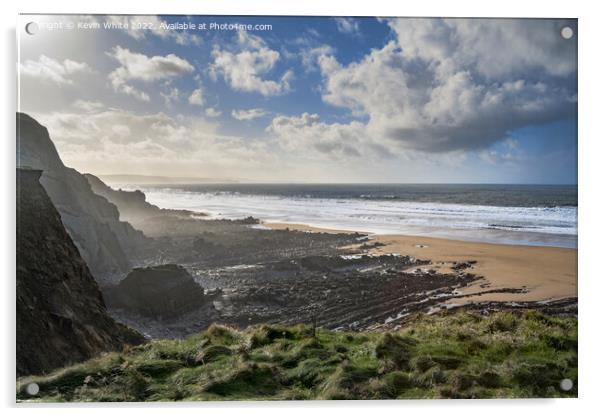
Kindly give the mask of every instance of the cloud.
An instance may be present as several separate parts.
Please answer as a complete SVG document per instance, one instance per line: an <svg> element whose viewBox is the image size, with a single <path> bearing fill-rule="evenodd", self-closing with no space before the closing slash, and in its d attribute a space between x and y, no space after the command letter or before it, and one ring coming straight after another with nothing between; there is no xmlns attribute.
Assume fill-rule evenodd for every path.
<svg viewBox="0 0 602 416"><path fill-rule="evenodd" d="M93 114L72 111L33 114L48 130L66 164L84 172L107 173L149 173L176 176L180 174L213 177L230 177L243 173L247 169L261 170L277 161L263 143L237 137L219 134L217 124L199 117L170 116L164 113L139 114L119 109L107 109Z"/></svg>
<svg viewBox="0 0 602 416"><path fill-rule="evenodd" d="M526 159L518 141L510 137L501 142L493 149L488 149L480 151L478 155L480 159L491 165L498 165L506 163L515 164L522 159Z"/></svg>
<svg viewBox="0 0 602 416"><path fill-rule="evenodd" d="M144 92L131 85L129 81L139 81L147 83L162 80L167 80L191 72L195 69L188 61L173 54L169 54L165 56L154 56L150 57L140 53L133 52L128 49L116 46L109 55L120 63L120 66L110 73L108 77L115 91L130 95L142 101L149 101L150 97Z"/></svg>
<svg viewBox="0 0 602 416"><path fill-rule="evenodd" d="M104 104L100 102L96 101L90 101L79 99L74 102L73 102L72 106L77 109L81 110L85 112L91 113L99 111L105 108Z"/></svg>
<svg viewBox="0 0 602 416"><path fill-rule="evenodd" d="M192 105L202 106L204 103L203 93L202 89L198 88L191 93L191 94L188 99L188 102Z"/></svg>
<svg viewBox="0 0 602 416"><path fill-rule="evenodd" d="M205 110L205 114L207 117L214 118L219 117L222 113L216 109L211 107L210 107Z"/></svg>
<svg viewBox="0 0 602 416"><path fill-rule="evenodd" d="M495 20L387 19L396 38L379 49L374 49L361 60L344 65L328 53L314 54L324 79L322 98L326 103L348 109L352 115L363 121L355 124L365 135L393 152L402 153L409 150L428 152L466 151L486 148L506 137L508 132L528 125L544 123L572 116L576 114L576 92L569 79L574 76L576 52L575 43L560 38L558 26L564 23L554 20ZM330 125L334 131L340 130L341 125Z"/></svg>
<svg viewBox="0 0 602 416"><path fill-rule="evenodd" d="M334 18L337 28L341 33L357 35L360 33L359 23L356 19L343 17Z"/></svg>
<svg viewBox="0 0 602 416"><path fill-rule="evenodd" d="M231 114L233 118L242 121L246 121L251 120L262 117L268 114L268 112L262 109L258 108L252 108L254 109L242 110L233 110Z"/></svg>
<svg viewBox="0 0 602 416"><path fill-rule="evenodd" d="M173 102L178 101L180 97L180 92L178 88L174 87L168 90L168 92L160 92L160 95L163 97L166 108L171 106Z"/></svg>
<svg viewBox="0 0 602 416"><path fill-rule="evenodd" d="M302 153L308 155L315 154L335 159L353 157L357 157L368 151L375 152L379 151L378 147L372 147L369 141L365 136L365 127L362 123L354 122L347 124L341 124L337 123L329 124L322 122L318 114L303 113L299 116L276 116L266 130L277 138L279 144L289 151Z"/></svg>
<svg viewBox="0 0 602 416"><path fill-rule="evenodd" d="M88 64L84 62L79 62L68 59L66 59L61 62L41 54L37 61L29 60L19 64L19 71L21 76L31 77L39 80L53 83L59 85L65 85L74 84L70 76L78 73L93 72Z"/></svg>
<svg viewBox="0 0 602 416"><path fill-rule="evenodd" d="M418 59L440 65L442 70L452 70L458 66L469 67L476 73L491 79L507 76L524 77L541 71L556 76L568 76L576 71L576 40L566 40L559 35L564 26L574 26L575 21L555 19L388 19L387 22L397 35L398 44L403 48L405 57Z"/></svg>
<svg viewBox="0 0 602 416"><path fill-rule="evenodd" d="M382 42L362 42L351 55L346 45L353 38L339 34L333 20L327 22L331 29L309 36L308 22L300 22L299 31L280 37L262 32L216 34L219 43L204 42L202 48L176 47L175 39L149 32L138 31L139 42L120 31L103 31L100 42L111 55L91 51L89 44L62 32L54 32L43 52L47 58L41 58L33 36L23 45L21 67L22 110L48 117L51 134L66 162L80 169L101 172L164 170L173 176L177 169L193 175L209 166L224 170L224 177L243 171L255 159L264 163L247 176L299 180L399 180L462 181L478 179L488 181L556 180L530 174L536 170L560 178L574 156L571 131L554 140L554 148L571 154L554 160L568 165L544 169L544 155L550 151L549 129L525 129L516 135L524 145L523 153L504 144L517 128L573 116L576 104L575 43L558 37L559 25L573 25L574 21L522 20L468 20L386 19L374 33ZM231 112L256 108L270 110L269 116L236 124ZM242 68L214 67L218 52L230 53L233 66L247 59L252 63ZM157 59L169 61L169 53L186 63L172 66L174 71L164 71ZM141 113L120 117L113 108L121 106ZM299 79L285 83L281 79L290 67ZM126 96L127 92L149 102L140 103ZM195 89L202 89L200 100L191 97ZM90 67L103 73L90 77ZM220 81L215 84L205 78L211 75ZM357 19L362 29L368 20ZM285 59L285 46L293 55ZM228 136L237 131L242 137ZM178 113L196 115L180 117Z"/></svg>
<svg viewBox="0 0 602 416"><path fill-rule="evenodd" d="M321 45L319 46L305 48L300 51L301 61L304 68L309 71L314 71L319 69L317 64L321 57L332 56L335 52L334 48L328 45Z"/></svg>
<svg viewBox="0 0 602 416"><path fill-rule="evenodd" d="M131 135L131 131L129 127L125 125L121 125L117 124L119 125L115 125L112 127L112 131L120 137L126 137L130 135Z"/></svg>
<svg viewBox="0 0 602 416"><path fill-rule="evenodd" d="M210 67L210 75L215 81L220 75L234 90L246 92L257 92L264 96L272 96L282 94L290 90L290 82L294 76L292 70L288 70L278 79L264 79L263 76L272 71L280 58L280 53L269 48L261 38L249 34L245 31L240 30L235 51L223 50L217 45L212 52L214 60Z"/></svg>

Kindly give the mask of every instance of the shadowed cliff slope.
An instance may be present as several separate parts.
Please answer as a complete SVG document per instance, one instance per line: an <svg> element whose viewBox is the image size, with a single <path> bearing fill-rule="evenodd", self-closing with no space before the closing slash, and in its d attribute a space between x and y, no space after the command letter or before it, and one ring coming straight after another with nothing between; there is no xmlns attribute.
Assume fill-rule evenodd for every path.
<svg viewBox="0 0 602 416"><path fill-rule="evenodd" d="M83 175L88 181L93 191L118 207L121 219L129 222L133 224L137 221L139 221L159 215L165 211L158 207L147 202L145 194L139 190L132 191L118 190L113 189L105 184L102 180L95 176L87 173Z"/></svg>
<svg viewBox="0 0 602 416"><path fill-rule="evenodd" d="M118 209L104 198L94 193L85 177L75 170L65 166L59 156L46 128L31 117L22 113L17 113L17 166L43 170L40 182L60 214L62 221L97 281L102 284L112 281L116 281L131 269L130 259L136 256L148 240L143 233L133 228L129 223L120 221Z"/></svg>
<svg viewBox="0 0 602 416"><path fill-rule="evenodd" d="M65 229L58 213L39 181L41 170L17 169L17 325L17 375L45 373L55 368L90 358L104 351L122 349L124 345L144 342L142 335L114 321L107 313L100 290L83 259Z"/></svg>

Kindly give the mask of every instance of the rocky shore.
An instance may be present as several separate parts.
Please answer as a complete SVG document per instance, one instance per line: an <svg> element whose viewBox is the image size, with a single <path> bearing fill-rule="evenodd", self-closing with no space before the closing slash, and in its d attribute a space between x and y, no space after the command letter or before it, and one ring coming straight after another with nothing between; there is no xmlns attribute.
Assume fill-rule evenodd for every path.
<svg viewBox="0 0 602 416"><path fill-rule="evenodd" d="M577 311L576 298L568 296L564 301L539 303L530 296L532 288L513 284L493 284L480 273L488 270L489 259L480 257L476 247L473 259L463 254L441 261L430 253L439 243L431 241L397 249L397 240L373 239L366 234L316 229L300 226L263 227L259 220L251 217L238 220L213 220L200 213L176 210L162 210L149 204L141 192L112 191L96 177L93 189L102 189L103 195L121 210L130 210L133 205L142 215L130 219L151 240L150 256L136 258L135 263L152 267L158 264L174 263L183 267L204 290L205 302L199 302L196 308L184 308L180 314L162 313L153 316L125 308L116 286L103 286L110 310L114 317L152 338L179 338L205 329L213 323L221 323L242 328L252 325L267 323L292 325L302 323L337 330L367 330L399 328L405 321L420 312L429 314L459 308L485 313L502 310L537 309L553 314L575 316ZM503 301L513 295L520 301ZM471 302L481 297L483 302Z"/></svg>
<svg viewBox="0 0 602 416"><path fill-rule="evenodd" d="M162 209L149 203L142 192L112 189L94 175L84 175L63 165L46 129L29 116L18 113L19 141L18 163L44 169L40 182L59 212L61 221L103 293L111 317L152 338L179 338L204 330L215 322L242 328L259 324L305 324L338 331L347 330L357 331L400 328L406 320L419 313L431 314L461 308L484 313L509 310L535 309L562 316L576 316L576 281L571 261L576 260L576 250L545 248L520 248L404 236L381 236L375 239L365 234L315 229L302 225L263 225L260 219L248 217L235 220L211 219L202 212ZM529 269L529 264L537 264L537 270Z"/></svg>

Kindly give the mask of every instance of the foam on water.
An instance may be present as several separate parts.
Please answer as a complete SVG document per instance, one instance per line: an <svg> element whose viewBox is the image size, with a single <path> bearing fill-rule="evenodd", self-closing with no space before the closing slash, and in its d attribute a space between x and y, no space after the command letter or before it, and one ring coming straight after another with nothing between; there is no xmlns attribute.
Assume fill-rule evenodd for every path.
<svg viewBox="0 0 602 416"><path fill-rule="evenodd" d="M142 187L149 202L163 208L185 209L208 213L213 218L235 219L251 215L267 222L299 223L320 227L366 232L378 234L398 234L419 235L498 243L576 247L577 227L577 206L547 207L517 207L405 201L394 199L383 199L373 200L362 198L315 198L250 194L235 192L202 192L176 188Z"/></svg>

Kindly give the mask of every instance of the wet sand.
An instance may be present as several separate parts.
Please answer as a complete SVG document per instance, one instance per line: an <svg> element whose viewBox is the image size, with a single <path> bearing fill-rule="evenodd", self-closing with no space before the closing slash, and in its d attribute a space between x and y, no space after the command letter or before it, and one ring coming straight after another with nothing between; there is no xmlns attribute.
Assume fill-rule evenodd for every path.
<svg viewBox="0 0 602 416"><path fill-rule="evenodd" d="M460 304L491 301L508 302L541 301L573 297L577 297L577 249L564 248L497 244L469 242L438 238L398 235L372 235L370 243L379 242L385 246L371 248L370 253L383 254L397 253L431 261L433 269L443 272L448 272L455 262L478 261L472 268L466 271L484 277L461 292L469 296L451 299L449 303ZM348 232L313 227L301 224L269 223L265 226L275 229L288 229L312 232ZM527 289L522 293L480 293L491 289Z"/></svg>

